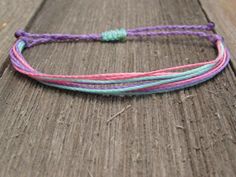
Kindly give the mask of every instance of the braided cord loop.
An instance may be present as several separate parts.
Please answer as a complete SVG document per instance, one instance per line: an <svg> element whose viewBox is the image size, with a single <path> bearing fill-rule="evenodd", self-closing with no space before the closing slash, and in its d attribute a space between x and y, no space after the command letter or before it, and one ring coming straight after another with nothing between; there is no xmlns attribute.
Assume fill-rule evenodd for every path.
<svg viewBox="0 0 236 177"><path fill-rule="evenodd" d="M15 35L18 38L10 50L10 60L15 70L36 80L43 84L57 88L103 95L141 95L166 92L182 89L196 85L206 81L210 79L222 71L227 65L230 59L230 55L228 50L223 43L223 38L219 35L211 33L210 32L214 27L214 23L209 23L206 25L175 25L159 26L143 27L125 30L124 28L108 31L98 34L35 34L26 32L22 30L17 31ZM27 62L22 53L26 49L41 44L52 42L83 41L81 40L91 41L116 42L141 37L173 36L177 35L194 36L208 40L216 47L218 54L214 60L162 69L146 72L114 73L110 73L86 75L71 75L49 74L40 72L35 69Z"/></svg>

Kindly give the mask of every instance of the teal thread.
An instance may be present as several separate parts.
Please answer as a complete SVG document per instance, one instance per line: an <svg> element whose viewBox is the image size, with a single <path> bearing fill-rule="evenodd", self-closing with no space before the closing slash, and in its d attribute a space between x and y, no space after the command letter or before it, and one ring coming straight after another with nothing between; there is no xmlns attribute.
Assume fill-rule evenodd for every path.
<svg viewBox="0 0 236 177"><path fill-rule="evenodd" d="M161 76L149 76L137 78L126 79L120 80L94 80L76 79L61 79L64 80L71 81L81 83L98 84L112 84L129 83L141 81L145 81L156 80L169 79L184 76L191 74L199 74L197 73L201 72L206 69L206 66L209 70L213 65L212 64L208 64L188 71L185 71L181 73L173 74L169 74Z"/></svg>
<svg viewBox="0 0 236 177"><path fill-rule="evenodd" d="M121 41L125 40L127 35L127 31L123 28L120 29L112 30L104 32L101 35L101 40L106 42Z"/></svg>
<svg viewBox="0 0 236 177"><path fill-rule="evenodd" d="M48 83L40 81L40 82L45 84L46 85L53 86L58 88L65 89L69 90L86 92L90 93L99 94L120 95L124 94L125 91L132 91L132 89L143 89L148 87L155 86L162 84L178 81L185 79L188 79L202 74L210 70L213 66L213 64L207 64L207 65L200 67L200 69L196 72L186 76L187 75L176 78L173 78L165 80L158 81L150 83L145 83L141 85L131 87L127 88L111 89L94 89L88 88L74 87L62 85L58 85L50 83ZM133 95L137 94L138 96L139 92L136 93L133 93ZM132 95L132 93L129 94Z"/></svg>
<svg viewBox="0 0 236 177"><path fill-rule="evenodd" d="M133 88L140 89L146 88L152 86L168 83L197 76L209 71L215 65L213 64L208 64L191 70L180 73L173 74L169 74L164 76L149 76L141 78L145 81L153 80L157 80L157 81L150 83L144 83L138 86L134 86L127 88L112 89L108 89L102 90L104 89L88 88L74 87L63 85L58 85L44 82L40 81L43 83L47 85L56 87L58 88L71 90L78 91L88 92L96 94L100 94L121 95L126 95L125 91L132 91ZM115 80L109 80L111 81L101 80L99 81L93 80L73 79L74 82L83 82L92 84L93 83L108 84L118 84L122 82L126 83L139 81L142 79L140 78L131 78L133 79ZM24 41L20 41L18 45L18 49L21 51L24 49L25 43ZM127 95L138 95L142 93L140 92L135 92L131 93L127 93ZM165 92L167 91L161 91L157 93ZM156 91L152 92L156 94ZM162 79L166 79L167 80L162 80Z"/></svg>
<svg viewBox="0 0 236 177"><path fill-rule="evenodd" d="M24 41L20 41L18 45L18 48L21 53L25 47L26 43Z"/></svg>

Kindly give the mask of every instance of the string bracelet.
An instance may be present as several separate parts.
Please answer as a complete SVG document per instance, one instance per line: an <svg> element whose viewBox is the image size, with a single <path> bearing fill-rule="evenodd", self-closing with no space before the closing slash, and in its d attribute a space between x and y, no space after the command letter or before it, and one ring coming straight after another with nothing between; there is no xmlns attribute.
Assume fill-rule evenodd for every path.
<svg viewBox="0 0 236 177"><path fill-rule="evenodd" d="M124 28L112 30L97 34L36 34L30 33L20 30L15 33L17 39L10 51L10 60L15 70L46 85L63 89L89 93L108 95L141 95L166 92L182 89L196 85L206 81L210 79L222 71L227 65L230 59L230 55L228 50L225 46L221 36L211 32L214 28L214 23L211 22L205 25L173 25L159 26L143 27L132 29L124 29ZM194 36L208 40L216 47L218 53L216 58L210 61L201 62L157 70L146 72L109 73L85 75L71 75L49 74L40 72L35 69L27 62L22 53L25 49L33 47L37 45L54 42L81 41L117 42L135 38L146 37L154 38L161 36Z"/></svg>

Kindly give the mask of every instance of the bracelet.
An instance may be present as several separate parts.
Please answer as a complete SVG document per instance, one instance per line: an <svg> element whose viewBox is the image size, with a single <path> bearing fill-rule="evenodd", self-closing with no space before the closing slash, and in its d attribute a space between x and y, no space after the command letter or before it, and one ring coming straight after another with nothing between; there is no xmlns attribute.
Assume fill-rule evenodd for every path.
<svg viewBox="0 0 236 177"><path fill-rule="evenodd" d="M211 22L206 25L174 25L160 26L144 27L126 30L122 28L104 32L100 34L82 34L78 35L68 34L33 34L20 30L15 33L17 39L10 51L10 60L15 70L46 85L63 89L97 94L110 95L140 95L173 91L193 86L208 80L210 79L223 70L229 62L230 58L230 55L228 50L223 43L223 38L219 35L207 32L214 29L214 23ZM175 36L177 35L196 36L200 38L206 39L211 42L216 48L218 52L218 56L214 60L162 69L148 72L113 73L85 75L63 75L42 73L32 68L22 55L24 49L33 47L37 45L52 42L82 41L96 41L109 42L124 41L129 38L165 36Z"/></svg>

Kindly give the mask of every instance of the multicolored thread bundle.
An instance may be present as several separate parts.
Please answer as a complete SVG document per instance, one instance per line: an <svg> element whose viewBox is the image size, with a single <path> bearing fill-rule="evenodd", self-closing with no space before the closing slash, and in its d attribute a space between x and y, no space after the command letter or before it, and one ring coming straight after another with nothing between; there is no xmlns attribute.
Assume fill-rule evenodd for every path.
<svg viewBox="0 0 236 177"><path fill-rule="evenodd" d="M173 91L189 87L196 85L210 79L223 70L230 60L230 55L228 50L224 45L222 37L208 32L214 29L214 23L209 23L206 25L172 25L162 26L144 27L133 29L120 29L104 32L100 34L83 34L79 35L67 34L34 34L19 30L15 35L18 38L10 50L10 58L12 65L17 71L34 79L46 85L69 90L98 94L109 95L140 95ZM94 40L106 42L112 42L125 40L127 38L166 36L175 36L180 35L195 36L206 39L213 43L217 47L218 55L214 60L163 69L147 72L115 73L98 74L88 75L63 75L42 73L31 67L29 63L25 59L22 54L23 50L40 44L52 42L77 41L86 40Z"/></svg>

